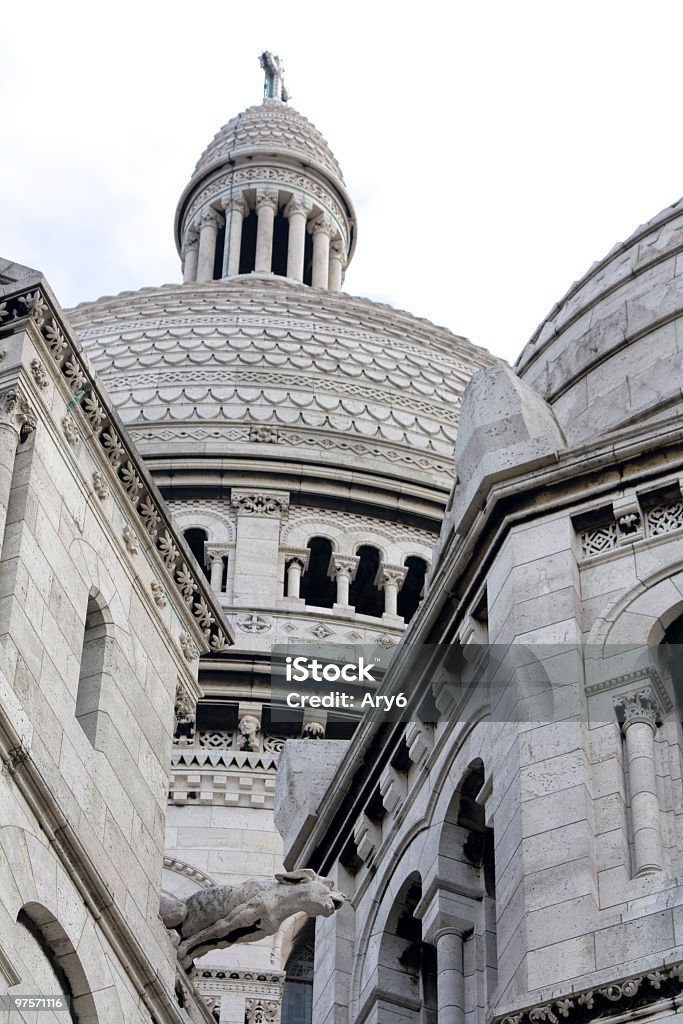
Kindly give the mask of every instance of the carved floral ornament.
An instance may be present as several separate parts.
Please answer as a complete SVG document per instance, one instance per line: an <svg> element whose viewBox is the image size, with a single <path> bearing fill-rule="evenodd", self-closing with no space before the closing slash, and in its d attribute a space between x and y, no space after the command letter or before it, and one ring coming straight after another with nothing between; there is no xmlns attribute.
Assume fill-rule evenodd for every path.
<svg viewBox="0 0 683 1024"><path fill-rule="evenodd" d="M79 442L78 417L82 415L87 422L92 443L98 446L120 483L129 503L129 513L147 535L163 562L181 599L190 609L209 651L220 652L229 649L229 641L218 620L220 614L207 589L200 586L185 561L182 553L173 540L173 527L158 505L154 494L137 468L137 460L97 392L97 388L79 350L75 347L58 315L41 289L14 296L0 303L0 334L11 333L28 318L39 330L53 361L53 369L62 376L73 396L68 413L62 420L62 429L70 444ZM0 397L0 422L6 422L22 433L35 429L36 417L20 391L14 388ZM101 474L93 484L99 497L106 488ZM133 540L134 528L129 526L129 538Z"/></svg>
<svg viewBox="0 0 683 1024"><path fill-rule="evenodd" d="M683 987L683 962L661 967L606 986L599 986L553 1000L547 1003L524 1009L517 1013L493 1019L492 1024L560 1024L565 1021L569 1024L578 1024L589 1019L594 1020L598 1018L603 1020L618 1016L622 1017L635 1008L679 997Z"/></svg>
<svg viewBox="0 0 683 1024"><path fill-rule="evenodd" d="M35 430L37 423L35 413L18 388L11 388L0 397L0 422L12 427L19 434L27 435Z"/></svg>
<svg viewBox="0 0 683 1024"><path fill-rule="evenodd" d="M241 490L233 488L231 494L231 505L237 509L238 515L242 514L246 515L272 518L281 516L289 508L289 495L284 492L266 492Z"/></svg>
<svg viewBox="0 0 683 1024"><path fill-rule="evenodd" d="M662 710L653 688L648 685L635 692L620 695L613 698L613 703L624 733L630 725L637 723L645 723L655 731L663 716Z"/></svg>

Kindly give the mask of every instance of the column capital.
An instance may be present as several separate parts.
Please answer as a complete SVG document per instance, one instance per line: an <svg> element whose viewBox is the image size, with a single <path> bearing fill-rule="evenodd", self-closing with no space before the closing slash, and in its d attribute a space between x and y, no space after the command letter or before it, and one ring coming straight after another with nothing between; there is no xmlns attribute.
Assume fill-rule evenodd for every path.
<svg viewBox="0 0 683 1024"><path fill-rule="evenodd" d="M199 232L196 226L189 228L185 234L184 241L184 252L187 252L190 248L198 246L199 242Z"/></svg>
<svg viewBox="0 0 683 1024"><path fill-rule="evenodd" d="M224 546L205 545L205 556L207 561L212 562L218 560L222 560L222 558L229 555L229 549Z"/></svg>
<svg viewBox="0 0 683 1024"><path fill-rule="evenodd" d="M636 723L643 723L649 725L654 733L663 716L662 708L653 688L649 685L637 691L615 696L613 702L624 735L629 727Z"/></svg>
<svg viewBox="0 0 683 1024"><path fill-rule="evenodd" d="M222 223L223 219L222 215L218 211L211 207L202 212L199 223L200 222L201 227L209 225L219 228Z"/></svg>
<svg viewBox="0 0 683 1024"><path fill-rule="evenodd" d="M393 585L399 588L402 584L407 574L408 570L406 566L391 565L385 563L381 563L377 572L374 583L381 590L387 585Z"/></svg>
<svg viewBox="0 0 683 1024"><path fill-rule="evenodd" d="M256 192L255 208L257 212L263 207L269 207L275 212L277 211L278 205L279 194L277 190L267 189L258 189Z"/></svg>
<svg viewBox="0 0 683 1024"><path fill-rule="evenodd" d="M285 558L285 564L287 565L293 562L298 562L304 571L308 567L310 556L310 548L305 548L301 549L297 548L282 548L282 552Z"/></svg>
<svg viewBox="0 0 683 1024"><path fill-rule="evenodd" d="M346 576L351 582L355 577L358 565L360 560L359 556L350 556L333 553L328 568L328 575L331 579L340 576Z"/></svg>
<svg viewBox="0 0 683 1024"><path fill-rule="evenodd" d="M333 226L330 218L323 214L321 214L308 223L307 228L310 234L314 236L320 233L325 234L330 238L333 230Z"/></svg>
<svg viewBox="0 0 683 1024"><path fill-rule="evenodd" d="M285 217L288 218L295 214L302 214L307 217L313 208L311 202L298 195L292 195L283 212Z"/></svg>
<svg viewBox="0 0 683 1024"><path fill-rule="evenodd" d="M345 247L341 237L337 237L332 239L330 245L330 258L339 260L344 268L346 264Z"/></svg>
<svg viewBox="0 0 683 1024"><path fill-rule="evenodd" d="M249 206L243 193L239 192L230 196L224 196L221 200L221 205L226 215L234 211L246 216L249 211Z"/></svg>
<svg viewBox="0 0 683 1024"><path fill-rule="evenodd" d="M4 424L13 428L18 435L22 432L27 435L35 430L37 423L35 412L21 393L18 388L14 387L0 395L0 424Z"/></svg>

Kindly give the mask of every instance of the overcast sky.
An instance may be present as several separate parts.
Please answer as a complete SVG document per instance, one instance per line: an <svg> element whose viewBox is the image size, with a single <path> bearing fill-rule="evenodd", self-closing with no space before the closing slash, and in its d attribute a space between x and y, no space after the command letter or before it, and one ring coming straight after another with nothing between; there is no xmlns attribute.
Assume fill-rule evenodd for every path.
<svg viewBox="0 0 683 1024"><path fill-rule="evenodd" d="M408 309L513 360L549 308L594 261L683 192L681 53L683 6L678 0L625 0L417 3L402 7L395 2L214 2L186 3L119 0L113 5L39 0L29 5L5 5L0 45L2 112L0 144L0 255L42 269L64 306L129 289L179 280L180 270L172 235L174 206L201 152L222 123L263 96L258 54L268 48L283 58L292 104L320 128L341 164L360 221L358 245L344 290Z"/></svg>

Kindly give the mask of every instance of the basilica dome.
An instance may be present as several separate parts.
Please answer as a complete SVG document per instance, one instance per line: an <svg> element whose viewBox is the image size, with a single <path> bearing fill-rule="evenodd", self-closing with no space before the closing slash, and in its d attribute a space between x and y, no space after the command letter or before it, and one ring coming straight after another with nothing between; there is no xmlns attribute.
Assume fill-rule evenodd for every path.
<svg viewBox="0 0 683 1024"><path fill-rule="evenodd" d="M224 470L227 461L246 475L267 472L272 482L300 489L302 478L330 481L329 489L391 491L394 502L425 501L428 490L443 503L454 476L452 455L461 396L472 372L492 361L488 353L443 328L367 299L314 290L275 275L251 274L220 282L163 286L83 304L69 314L136 445L151 465L172 459Z"/></svg>
<svg viewBox="0 0 683 1024"><path fill-rule="evenodd" d="M625 242L617 244L603 259L595 263L552 309L521 354L517 364L518 373L550 403L569 440L577 441L633 426L643 421L675 415L680 398L679 380L683 364L679 323L683 313L681 280L683 273L680 254L683 243L683 203L679 201L639 227Z"/></svg>

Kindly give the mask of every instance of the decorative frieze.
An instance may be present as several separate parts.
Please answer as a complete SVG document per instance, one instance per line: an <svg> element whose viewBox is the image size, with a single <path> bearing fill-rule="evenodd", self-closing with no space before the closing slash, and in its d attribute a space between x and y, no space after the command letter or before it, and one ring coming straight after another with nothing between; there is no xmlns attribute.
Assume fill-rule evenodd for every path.
<svg viewBox="0 0 683 1024"><path fill-rule="evenodd" d="M516 1013L493 1018L492 1024L558 1024L563 1020L568 1024L582 1024L587 1020L604 1020L616 1017L627 1019L630 1012L656 1004L677 1004L683 989L683 962L662 966L607 985L601 985L578 991L571 991L565 996L556 998L546 1003L525 1008Z"/></svg>
<svg viewBox="0 0 683 1024"><path fill-rule="evenodd" d="M244 515L273 518L281 516L289 508L289 494L285 492L271 491L250 491L233 488L231 492L231 504L237 511L237 515Z"/></svg>
<svg viewBox="0 0 683 1024"><path fill-rule="evenodd" d="M601 522L579 531L582 557L587 559L630 543L675 532L683 528L683 500L677 498L651 505L642 510L635 495L614 504L612 517L605 515L605 519Z"/></svg>

